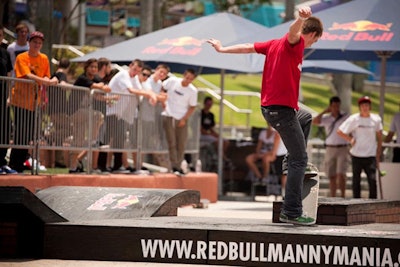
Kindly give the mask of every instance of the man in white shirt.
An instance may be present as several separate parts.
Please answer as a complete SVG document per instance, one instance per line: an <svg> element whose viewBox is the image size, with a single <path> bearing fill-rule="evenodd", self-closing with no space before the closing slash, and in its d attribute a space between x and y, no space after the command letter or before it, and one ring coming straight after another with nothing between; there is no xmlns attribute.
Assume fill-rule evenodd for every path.
<svg viewBox="0 0 400 267"><path fill-rule="evenodd" d="M337 134L338 127L349 117L349 115L341 112L340 107L341 101L339 97L335 96L330 98L329 105L328 107L314 118L312 122L314 125L323 126L325 129L326 138L325 143L326 152L324 157L325 165L325 172L330 181L330 197L336 197L337 188L339 188L341 193L341 197L345 198L346 175L348 164L349 143Z"/></svg>
<svg viewBox="0 0 400 267"><path fill-rule="evenodd" d="M195 110L197 103L197 90L192 83L197 76L196 72L192 69L186 69L183 75L183 78L171 77L163 82L163 90L167 92L167 97L165 109L163 113L163 124L167 140L171 167L173 172L178 175L183 175L185 174L181 168L180 165L184 158L184 152L188 134L188 120Z"/></svg>
<svg viewBox="0 0 400 267"><path fill-rule="evenodd" d="M169 65L164 64L159 64L155 69L153 74L144 82L143 87L144 90L152 90L157 96L158 101L157 105L153 105L146 99L142 101L140 107L141 111L142 133L145 133L145 136L142 135L142 151L152 152L153 161L156 165L168 168L169 163L167 155L163 153L158 153L155 151L161 151L167 149L165 137L164 132L163 134L162 118L161 114L164 109L164 103L166 99L166 93L162 91L162 81L166 79L170 71Z"/></svg>
<svg viewBox="0 0 400 267"><path fill-rule="evenodd" d="M358 103L360 112L352 115L340 125L337 134L351 144L350 154L352 159L353 179L353 198L361 198L361 188L360 184L361 180L361 172L363 169L367 176L369 187L369 198L376 199L377 197L376 170L379 169L379 163L382 150L382 125L381 118L377 115L371 113L371 99L367 96L360 97Z"/></svg>
<svg viewBox="0 0 400 267"><path fill-rule="evenodd" d="M29 50L29 44L28 40L29 34L29 26L24 23L19 23L16 27L16 31L17 37L15 41L10 44L7 48L7 50L10 56L11 62L14 69L16 58L19 54ZM12 73L12 77L15 77L15 73L13 69Z"/></svg>
<svg viewBox="0 0 400 267"><path fill-rule="evenodd" d="M135 59L129 64L129 70L120 70L110 81L109 86L111 89L111 93L133 94L136 97L129 97L121 95L120 99L107 107L107 116L113 116L115 120L120 122L110 125L118 125L119 129L113 129L107 128L107 131L114 131L114 133L123 134L119 137L113 136L113 142L120 142L125 140L125 132L124 122L131 128L130 136L137 136L131 131L135 131L130 126L134 125L137 114L137 109L139 101L139 95L149 99L154 105L157 101L156 95L151 91L142 90L141 84L138 79L137 75L141 72L144 64L141 60ZM119 170L123 163L122 157L122 153L114 153L114 165L113 170ZM123 144L118 143L114 143L113 146L118 148L122 148Z"/></svg>

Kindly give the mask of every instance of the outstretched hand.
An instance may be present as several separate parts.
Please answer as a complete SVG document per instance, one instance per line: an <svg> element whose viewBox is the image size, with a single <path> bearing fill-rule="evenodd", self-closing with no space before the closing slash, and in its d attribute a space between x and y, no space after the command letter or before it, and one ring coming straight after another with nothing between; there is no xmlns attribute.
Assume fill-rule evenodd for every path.
<svg viewBox="0 0 400 267"><path fill-rule="evenodd" d="M220 41L212 38L208 39L207 42L211 44L214 48L215 50L219 52L222 46Z"/></svg>

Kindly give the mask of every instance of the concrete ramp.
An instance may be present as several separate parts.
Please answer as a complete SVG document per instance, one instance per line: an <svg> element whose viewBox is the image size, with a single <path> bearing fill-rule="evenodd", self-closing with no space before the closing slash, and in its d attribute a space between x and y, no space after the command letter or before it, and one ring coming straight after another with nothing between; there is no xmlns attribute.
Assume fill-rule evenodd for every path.
<svg viewBox="0 0 400 267"><path fill-rule="evenodd" d="M30 213L43 223L63 222L67 221L67 220L54 211L45 204L36 196L31 192L24 187L18 186L10 186L8 187L0 187L0 212L2 220L12 220L16 218L22 218L24 213Z"/></svg>
<svg viewBox="0 0 400 267"><path fill-rule="evenodd" d="M61 216L71 222L100 220L117 219L127 219L148 217L169 216L176 216L178 207L186 205L197 204L200 200L200 195L198 191L181 189L154 189L132 188L104 187L59 186L42 190L37 193L37 197Z"/></svg>
<svg viewBox="0 0 400 267"><path fill-rule="evenodd" d="M36 195L24 187L14 186L10 187L0 187L0 258L38 258L43 257L44 237L45 228L48 224L78 223L87 224L96 221L106 221L118 219L129 219L127 221L137 218L163 216L176 216L178 207L185 205L196 204L200 202L200 192L195 190L145 189L106 187L72 187L66 186L52 187L39 191ZM74 248L78 244L73 244Z"/></svg>

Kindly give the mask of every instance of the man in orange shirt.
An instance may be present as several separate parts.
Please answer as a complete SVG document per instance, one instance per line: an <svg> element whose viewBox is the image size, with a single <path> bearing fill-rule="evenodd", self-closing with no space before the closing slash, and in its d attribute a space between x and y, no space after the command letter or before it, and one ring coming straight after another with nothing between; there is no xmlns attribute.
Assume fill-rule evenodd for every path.
<svg viewBox="0 0 400 267"><path fill-rule="evenodd" d="M14 68L16 78L34 80L34 84L27 82L16 82L11 95L10 102L14 110L14 125L15 129L14 140L14 145L27 145L34 140L34 123L36 106L42 102L43 104L45 97L45 86L58 84L57 78L50 79L50 64L47 56L40 52L43 45L44 37L43 33L36 31L31 34L29 40L29 50L17 56ZM18 172L23 172L24 168L24 163L28 155L28 149L12 149L10 157L10 166Z"/></svg>

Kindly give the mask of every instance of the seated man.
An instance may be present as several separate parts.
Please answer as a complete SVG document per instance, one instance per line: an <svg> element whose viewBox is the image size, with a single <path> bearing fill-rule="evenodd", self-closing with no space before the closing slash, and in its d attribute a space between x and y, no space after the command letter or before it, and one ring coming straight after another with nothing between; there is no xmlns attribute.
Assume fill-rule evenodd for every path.
<svg viewBox="0 0 400 267"><path fill-rule="evenodd" d="M271 169L271 163L276 161L279 155L280 159L279 162L282 162L282 159L286 153L282 147L283 143L277 131L268 125L266 129L262 130L259 135L255 153L249 154L246 158L246 162L249 168L253 172L255 180L262 180L268 177ZM263 172L262 175L256 163L260 160L262 161L262 166ZM281 167L279 170L274 170L281 173Z"/></svg>

